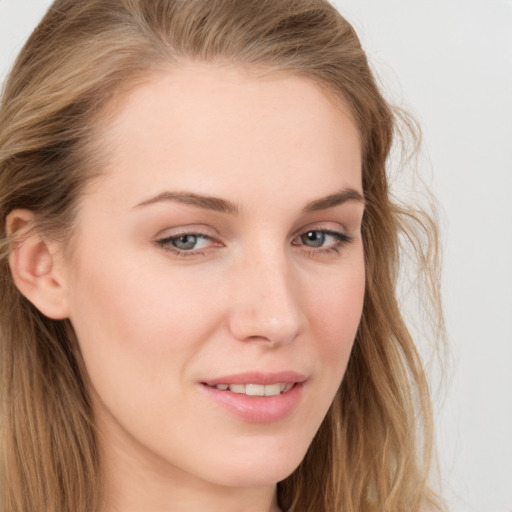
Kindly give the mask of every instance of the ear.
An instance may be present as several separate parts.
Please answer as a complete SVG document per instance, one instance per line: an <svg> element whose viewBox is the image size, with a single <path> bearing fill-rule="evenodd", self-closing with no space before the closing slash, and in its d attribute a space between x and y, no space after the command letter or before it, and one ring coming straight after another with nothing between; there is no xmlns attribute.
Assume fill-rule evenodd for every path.
<svg viewBox="0 0 512 512"><path fill-rule="evenodd" d="M63 268L63 261L59 246L56 242L48 241L36 230L31 230L35 225L35 216L31 211L18 209L11 212L7 218L7 233L14 239L9 257L9 263L14 282L21 293L38 309L46 316L53 319L63 319L69 316L67 296Z"/></svg>

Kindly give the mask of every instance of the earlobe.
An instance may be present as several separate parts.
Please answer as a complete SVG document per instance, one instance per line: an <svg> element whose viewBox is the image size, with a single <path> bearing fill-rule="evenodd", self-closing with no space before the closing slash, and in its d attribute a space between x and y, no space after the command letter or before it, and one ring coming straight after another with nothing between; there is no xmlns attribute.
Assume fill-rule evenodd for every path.
<svg viewBox="0 0 512 512"><path fill-rule="evenodd" d="M14 282L19 291L38 309L46 316L53 319L63 319L69 317L65 282L62 272L62 260L59 256L57 244L44 239L40 232L31 229L35 224L35 218L33 213L27 210L14 210L7 216L7 232L9 236L14 237L9 258L9 263Z"/></svg>

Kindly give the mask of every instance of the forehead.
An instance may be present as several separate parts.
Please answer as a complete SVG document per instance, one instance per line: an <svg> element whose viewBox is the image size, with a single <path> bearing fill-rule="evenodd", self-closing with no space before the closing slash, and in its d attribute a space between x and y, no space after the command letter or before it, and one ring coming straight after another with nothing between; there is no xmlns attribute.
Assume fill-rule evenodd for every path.
<svg viewBox="0 0 512 512"><path fill-rule="evenodd" d="M344 186L360 187L361 156L359 135L348 109L312 80L288 73L261 73L231 66L191 64L149 77L125 95L101 130L101 139L108 141L109 163L105 171L105 180L122 179L124 188L134 185L140 196L157 193L163 187L191 189L200 193L223 193L223 188L241 180L255 192L263 185L262 181L271 179L276 190L288 187L292 181L307 186L311 181L336 177L338 189Z"/></svg>

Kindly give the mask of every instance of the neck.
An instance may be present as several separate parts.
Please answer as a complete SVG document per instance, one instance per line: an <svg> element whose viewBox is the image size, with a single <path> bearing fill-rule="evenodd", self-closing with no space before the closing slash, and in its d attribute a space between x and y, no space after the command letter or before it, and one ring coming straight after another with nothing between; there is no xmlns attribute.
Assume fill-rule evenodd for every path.
<svg viewBox="0 0 512 512"><path fill-rule="evenodd" d="M182 478L179 483L170 481L165 482L127 478L126 474L122 478L118 478L105 489L106 493L105 505L102 511L107 512L144 512L150 510L154 512L196 512L201 509L210 512L280 512L276 498L275 488L258 488L246 489L201 485L196 482L189 482L185 486Z"/></svg>

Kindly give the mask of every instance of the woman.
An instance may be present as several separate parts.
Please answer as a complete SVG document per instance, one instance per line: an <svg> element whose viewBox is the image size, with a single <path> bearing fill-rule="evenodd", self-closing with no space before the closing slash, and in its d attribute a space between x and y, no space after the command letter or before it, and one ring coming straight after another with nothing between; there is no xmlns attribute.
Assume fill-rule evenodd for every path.
<svg viewBox="0 0 512 512"><path fill-rule="evenodd" d="M421 363L398 308L394 288L398 262L398 237L411 214L390 202L385 168L397 117L379 93L353 28L324 0L89 0L56 0L23 49L5 86L0 113L0 158L2 230L2 498L5 511L186 511L190 510L299 511L418 511L439 509L438 500L427 484L432 440L430 402ZM428 217L417 224L428 233Z"/></svg>

